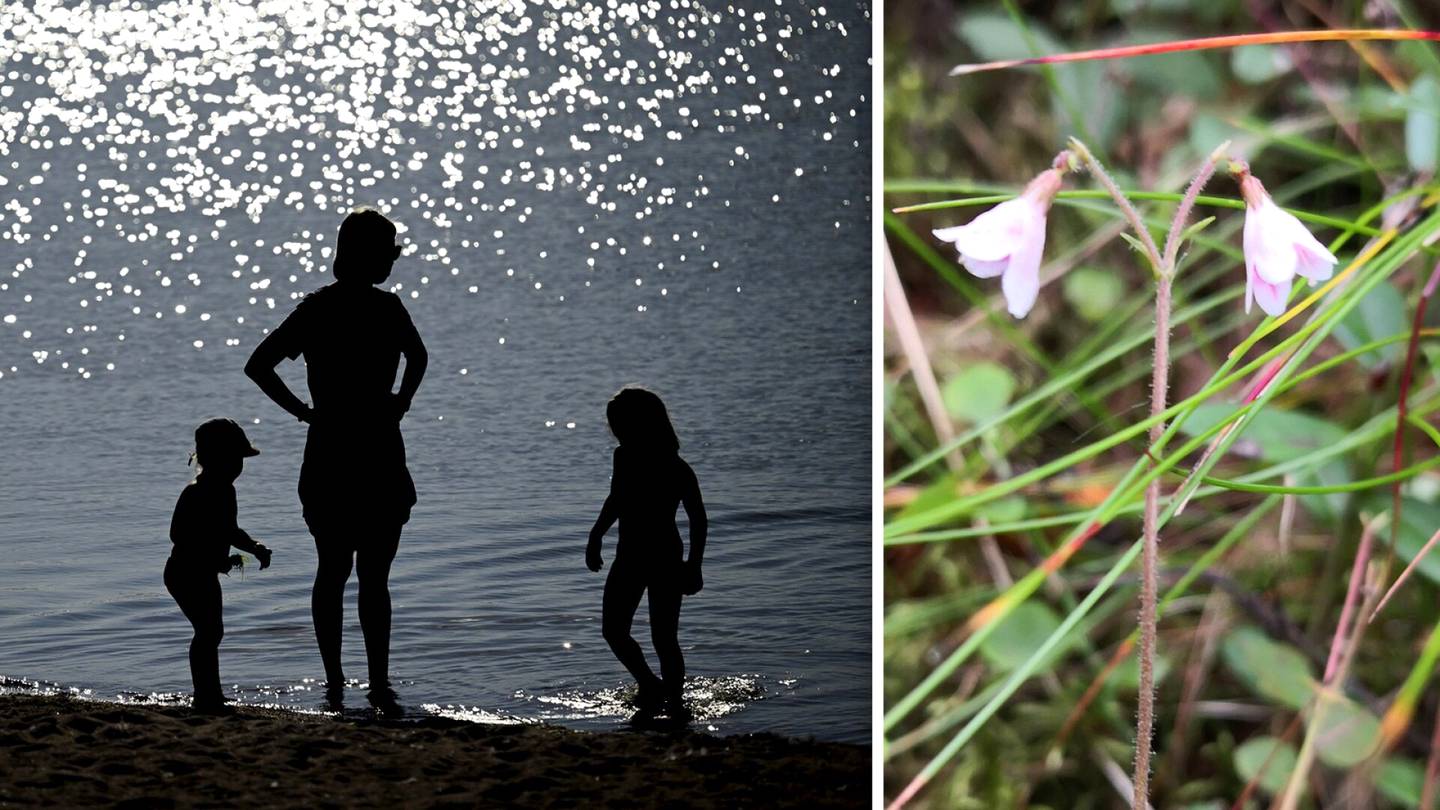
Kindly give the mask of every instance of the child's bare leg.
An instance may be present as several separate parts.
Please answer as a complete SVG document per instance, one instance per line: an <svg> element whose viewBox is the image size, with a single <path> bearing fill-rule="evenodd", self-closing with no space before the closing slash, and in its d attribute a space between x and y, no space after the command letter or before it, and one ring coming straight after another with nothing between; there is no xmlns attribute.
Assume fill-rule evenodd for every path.
<svg viewBox="0 0 1440 810"><path fill-rule="evenodd" d="M400 526L377 533L366 541L356 555L356 570L359 582L358 607L367 656L371 688L388 687L388 659L392 613L391 600L388 588L388 576L398 548Z"/></svg>
<svg viewBox="0 0 1440 810"><path fill-rule="evenodd" d="M649 590L649 605L652 639L660 664L667 699L678 700L682 693L685 671L683 656L678 640L678 622L682 599L680 590L652 585Z"/></svg>
<svg viewBox="0 0 1440 810"><path fill-rule="evenodd" d="M653 690L661 686L660 681L650 669L638 644L630 634L634 615L645 589L644 580L617 564L613 566L606 582L602 611L602 634L616 656L637 681L642 690Z"/></svg>
<svg viewBox="0 0 1440 810"><path fill-rule="evenodd" d="M218 648L223 636L222 600L218 581L200 589L194 596L191 610L186 611L195 630L189 650L189 654L196 699L196 703L220 703L224 698L218 670Z"/></svg>
<svg viewBox="0 0 1440 810"><path fill-rule="evenodd" d="M312 617L317 641L326 673L327 684L330 689L340 688L344 682L343 668L341 664L341 643L343 620L343 591L352 569L352 552L337 538L329 537L323 538L317 537L318 566L312 592Z"/></svg>
<svg viewBox="0 0 1440 810"><path fill-rule="evenodd" d="M218 672L218 647L223 637L222 598L219 584L213 573L188 571L172 562L166 568L165 584L194 630L188 653L196 704L218 703L224 698Z"/></svg>

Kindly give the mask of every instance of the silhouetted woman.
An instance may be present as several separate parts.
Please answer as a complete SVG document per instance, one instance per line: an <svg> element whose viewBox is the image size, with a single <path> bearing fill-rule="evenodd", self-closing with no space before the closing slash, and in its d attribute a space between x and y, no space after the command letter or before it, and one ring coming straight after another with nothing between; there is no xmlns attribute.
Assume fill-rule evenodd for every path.
<svg viewBox="0 0 1440 810"><path fill-rule="evenodd" d="M707 518L694 470L678 455L679 442L663 403L655 393L640 387L625 387L607 403L607 421L620 446L614 450L610 493L590 534L585 561L592 572L602 569L601 540L612 524L619 520L619 540L603 598L602 632L612 651L638 682L637 704L644 711L664 705L674 717L687 714L682 699L684 663L677 635L682 596L697 593L703 585L701 567L707 532ZM661 666L661 677L656 677L629 631L641 598L647 591L652 638ZM683 504L689 519L690 541L688 561L675 519L678 505Z"/></svg>
<svg viewBox="0 0 1440 810"><path fill-rule="evenodd" d="M374 287L387 279L400 252L394 224L374 209L358 208L340 225L334 263L335 282L305 296L292 313L256 347L244 370L272 400L309 427L298 487L305 520L315 540L319 561L312 594L312 616L332 701L338 701L344 681L341 660L342 599L353 565L359 577L359 613L368 661L372 703L393 709L394 693L389 689L388 664L391 612L388 578L402 529L416 500L399 425L421 381L427 365L427 352L399 296ZM274 371L280 360L303 355L313 407L298 399ZM392 393L401 354L407 362L398 394Z"/></svg>

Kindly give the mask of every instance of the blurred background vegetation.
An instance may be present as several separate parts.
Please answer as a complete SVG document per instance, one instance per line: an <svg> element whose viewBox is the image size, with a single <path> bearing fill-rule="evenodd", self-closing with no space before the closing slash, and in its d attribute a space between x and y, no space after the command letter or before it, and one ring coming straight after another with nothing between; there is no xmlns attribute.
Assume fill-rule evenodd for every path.
<svg viewBox="0 0 1440 810"><path fill-rule="evenodd" d="M1084 140L1125 188L1178 192L1208 154L1227 138L1282 205L1351 222L1388 196L1413 192L1370 224L1405 229L1431 208L1440 149L1440 47L1432 43L1318 43L1181 53L947 77L955 64L1211 35L1322 28L1440 28L1440 5L1396 0L1264 2L1229 0L1094 0L998 3L902 0L886 2L883 35L885 208L1017 190L1049 163L1071 134ZM937 426L917 390L917 358L902 350L892 316L885 322L885 515L891 523L1014 477L1142 420L1148 413L1153 284L1108 200L1070 200L1051 209L1039 304L1023 321L1007 315L997 281L972 278L930 229L965 223L984 206L886 215L886 240L924 351L942 395L945 425ZM1161 592L1194 565L1197 579L1165 609L1160 626L1154 807L1222 808L1265 807L1284 784L1331 644L1363 522L1392 508L1386 484L1347 494L1275 495L1223 490L1197 501L1162 530ZM1127 806L1137 669L1131 653L1076 719L1070 713L1135 626L1138 565L1131 568L908 806L970 808ZM1051 520L1099 504L1146 448L1139 438L932 527L960 536L929 542L887 540L885 555L885 702L889 710L957 649L967 635L966 620L1055 551L1068 526ZM1370 760L1377 727L1440 617L1440 558L1432 555L1364 633L1338 709L1326 721L1302 806L1419 806L1440 688L1427 686L1408 730L1388 756ZM1363 354L1277 397L1210 473L1226 480L1338 446L1346 447L1267 483L1332 485L1391 473L1392 426L1406 349L1403 340ZM1111 521L983 642L917 709L887 726L884 758L888 802L993 698L997 688L1063 621L1140 534L1138 507ZM1242 211L1201 206L1195 217L1218 217L1190 247L1177 279L1177 314L1199 309L1174 331L1170 402L1196 394L1264 315L1243 315ZM1407 333L1437 251L1417 246L1343 318L1307 366L1380 338ZM1440 525L1440 475L1432 470L1406 480L1400 528L1376 531L1377 559L1394 558L1390 580ZM1426 339L1415 367L1409 410L1434 425L1440 408L1440 343ZM1123 344L1134 345L1036 408L1014 413L1021 397ZM894 475L960 431L1000 420L941 462L897 480ZM1239 383L1197 409L1182 431L1190 437L1232 411L1246 389ZM1430 438L1410 429L1406 465L1438 455ZM1140 207L1161 240L1174 204L1156 201ZM1238 200L1236 183L1221 170L1205 193ZM1369 241L1361 234L1337 251L1343 269ZM1302 316L1261 342L1261 349L1301 329ZM1323 244L1342 234L1336 227L1310 225ZM1083 174L1067 179L1067 189L1097 187ZM1430 306L1425 323L1440 325L1440 305ZM1167 495L1181 481L1162 478Z"/></svg>

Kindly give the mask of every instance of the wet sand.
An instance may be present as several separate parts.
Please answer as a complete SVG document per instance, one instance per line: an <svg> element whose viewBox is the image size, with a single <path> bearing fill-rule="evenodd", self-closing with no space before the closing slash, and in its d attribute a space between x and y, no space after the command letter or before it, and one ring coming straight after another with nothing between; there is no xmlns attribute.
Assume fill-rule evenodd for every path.
<svg viewBox="0 0 1440 810"><path fill-rule="evenodd" d="M870 748L863 746L790 739L773 735L717 737L687 731L586 733L543 725L495 726L437 718L401 721L357 720L246 707L229 717L198 716L186 708L124 705L63 697L0 696L0 806L245 807L257 805L327 807L377 806L666 807L866 807L870 796Z"/></svg>

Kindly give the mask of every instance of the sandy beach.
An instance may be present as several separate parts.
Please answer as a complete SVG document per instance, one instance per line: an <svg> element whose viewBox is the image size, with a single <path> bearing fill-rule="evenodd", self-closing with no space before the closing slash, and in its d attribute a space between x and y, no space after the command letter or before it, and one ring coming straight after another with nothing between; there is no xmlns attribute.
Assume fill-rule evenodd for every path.
<svg viewBox="0 0 1440 810"><path fill-rule="evenodd" d="M0 806L237 807L303 805L313 807L388 806L867 807L870 793L869 747L762 735L716 737L687 731L586 733L543 725L497 726L450 720L362 721L247 707L228 717L197 715L187 708L126 705L62 697L4 696L0 698Z"/></svg>

